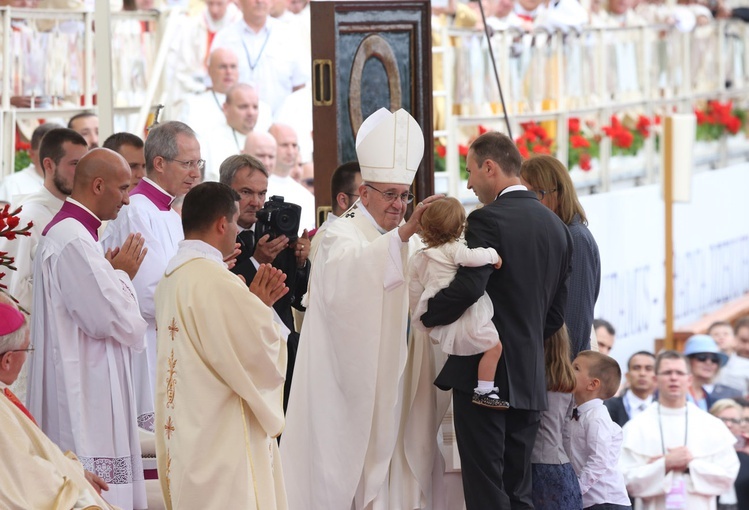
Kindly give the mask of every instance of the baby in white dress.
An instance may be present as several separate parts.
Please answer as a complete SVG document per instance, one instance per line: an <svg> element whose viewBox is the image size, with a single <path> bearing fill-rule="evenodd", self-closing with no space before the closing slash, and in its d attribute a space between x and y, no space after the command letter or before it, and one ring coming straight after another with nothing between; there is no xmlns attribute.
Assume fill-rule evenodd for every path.
<svg viewBox="0 0 749 510"><path fill-rule="evenodd" d="M479 300L467 309L459 319L451 324L427 329L420 321L421 315L426 312L429 299L442 289L448 286L453 279L459 266L476 267L491 264L498 270L503 262L494 248L468 248L460 239L466 220L465 208L456 198L446 198L431 203L421 218L422 231L420 235L427 247L417 252L409 261L409 297L412 314L412 327L428 332L432 341L441 345L443 351L452 355L468 356L483 353L478 370L478 385L474 392L473 403L487 407L502 409L508 408L509 404L498 397L498 389L493 383L502 348L498 333L492 321L494 310L490 297L485 292Z"/></svg>

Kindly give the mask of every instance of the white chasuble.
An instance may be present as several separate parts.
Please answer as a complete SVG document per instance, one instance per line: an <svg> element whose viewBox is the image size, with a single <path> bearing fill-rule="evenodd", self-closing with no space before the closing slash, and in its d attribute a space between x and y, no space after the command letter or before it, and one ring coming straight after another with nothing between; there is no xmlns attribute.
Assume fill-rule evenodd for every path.
<svg viewBox="0 0 749 510"><path fill-rule="evenodd" d="M716 508L716 497L725 492L732 486L739 470L739 461L734 448L735 438L721 421L690 403L683 408L676 409L664 407L655 402L623 426L624 435L619 467L624 477L628 492L639 501L637 508L645 510L661 510L667 508L666 502L670 492L682 492L685 505L685 510L712 510ZM666 472L663 454L669 449L686 445L693 457L687 473Z"/></svg>
<svg viewBox="0 0 749 510"><path fill-rule="evenodd" d="M260 301L236 275L227 270L219 251L202 241L185 240L169 265L156 293L158 344L155 433L159 478L167 509L200 509L285 510L287 505L276 437L281 434L284 424L282 401L287 359L285 338L273 320L272 309Z"/></svg>
<svg viewBox="0 0 749 510"><path fill-rule="evenodd" d="M421 246L416 236L408 243L401 242L396 229L382 235L360 205L356 205L327 228L322 237L312 270L307 310L301 334L292 390L287 411L287 426L280 442L290 508L294 510L308 509L421 508L431 497L431 477L437 454L436 441L438 423L444 413L444 405L438 410L433 382L435 350L424 333L407 343L408 319L408 289L405 274L408 256Z"/></svg>
<svg viewBox="0 0 749 510"><path fill-rule="evenodd" d="M184 238L180 216L168 206L173 198L154 185L148 178L144 178L131 194L129 205L123 207L115 220L108 223L101 242L105 250L122 246L130 233L140 233L144 239L144 245L148 251L133 281L133 285L138 298L141 314L148 324L146 332L146 350L134 356L133 371L139 427L153 432L156 359L156 333L154 295L156 287L163 275L169 260L176 254L179 241Z"/></svg>
<svg viewBox="0 0 749 510"><path fill-rule="evenodd" d="M140 315L134 289L127 274L113 268L105 258L101 246L94 237L97 227L83 224L74 216L57 221L63 213L76 206L68 199L39 243L34 266L34 313L32 317L31 339L35 348L29 378L29 409L49 438L65 451L73 451L86 469L102 477L111 487L103 496L108 502L125 509L146 509L145 489L137 425L132 375L132 352L143 351L146 324Z"/></svg>
<svg viewBox="0 0 749 510"><path fill-rule="evenodd" d="M0 507L4 509L32 510L59 510L82 509L95 510L111 508L95 491L86 479L82 465L73 457L68 457L35 424L6 397L0 393L0 451L2 455L0 462Z"/></svg>

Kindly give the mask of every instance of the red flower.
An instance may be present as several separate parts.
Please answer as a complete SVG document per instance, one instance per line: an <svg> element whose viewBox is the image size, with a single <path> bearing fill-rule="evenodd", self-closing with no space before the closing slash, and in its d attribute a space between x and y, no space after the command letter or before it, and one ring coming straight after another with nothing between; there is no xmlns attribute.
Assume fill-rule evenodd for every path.
<svg viewBox="0 0 749 510"><path fill-rule="evenodd" d="M590 142L584 137L578 134L570 135L570 142L573 148L590 148Z"/></svg>
<svg viewBox="0 0 749 510"><path fill-rule="evenodd" d="M725 124L727 130L732 134L737 134L741 128L741 122L739 118L734 116L730 116L727 120Z"/></svg>
<svg viewBox="0 0 749 510"><path fill-rule="evenodd" d="M590 171L592 167L591 162L591 158L590 154L586 153L582 153L581 155L580 153L579 164L581 170L586 171Z"/></svg>
<svg viewBox="0 0 749 510"><path fill-rule="evenodd" d="M521 143L521 139L518 139L517 147L522 157L525 159L529 158L530 154L527 147L525 143Z"/></svg>
<svg viewBox="0 0 749 510"><path fill-rule="evenodd" d="M458 147L458 151L460 156L467 157L469 149L469 147L465 145L459 145Z"/></svg>
<svg viewBox="0 0 749 510"><path fill-rule="evenodd" d="M578 118L570 118L568 122L568 129L571 135L574 134L579 134L580 130L580 119Z"/></svg>
<svg viewBox="0 0 749 510"><path fill-rule="evenodd" d="M489 130L489 129L481 125L479 125L478 128L479 135L482 135L488 132Z"/></svg>
<svg viewBox="0 0 749 510"><path fill-rule="evenodd" d="M438 156L442 158L446 158L446 148L445 146L440 144L436 146L435 150Z"/></svg>

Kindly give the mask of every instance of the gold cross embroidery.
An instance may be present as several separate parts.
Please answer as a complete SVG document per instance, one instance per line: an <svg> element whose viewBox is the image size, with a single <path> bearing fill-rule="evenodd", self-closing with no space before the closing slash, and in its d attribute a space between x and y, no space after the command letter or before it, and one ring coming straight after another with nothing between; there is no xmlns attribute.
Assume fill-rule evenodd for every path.
<svg viewBox="0 0 749 510"><path fill-rule="evenodd" d="M169 416L164 428L166 432L167 438L169 441L171 438L171 434L175 431L175 427L172 422L172 418L173 417Z"/></svg>
<svg viewBox="0 0 749 510"><path fill-rule="evenodd" d="M172 341L174 341L174 338L175 334L179 332L179 328L177 327L175 318L172 318L171 322L168 328L170 336Z"/></svg>

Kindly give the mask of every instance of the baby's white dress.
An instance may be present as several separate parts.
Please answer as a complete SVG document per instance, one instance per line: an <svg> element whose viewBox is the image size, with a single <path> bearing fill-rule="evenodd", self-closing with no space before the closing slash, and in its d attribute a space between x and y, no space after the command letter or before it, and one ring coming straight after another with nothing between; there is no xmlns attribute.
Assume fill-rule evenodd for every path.
<svg viewBox="0 0 749 510"><path fill-rule="evenodd" d="M420 316L427 311L429 299L452 282L459 266L476 267L495 263L500 259L494 248L477 248L471 249L461 242L455 241L433 248L425 248L414 254L409 263L409 300L412 313L411 326L418 330L427 331L433 342L440 343L443 351L449 354L465 356L483 353L495 346L499 341L499 335L492 321L494 309L490 298L486 292L452 324L427 328L421 323Z"/></svg>

